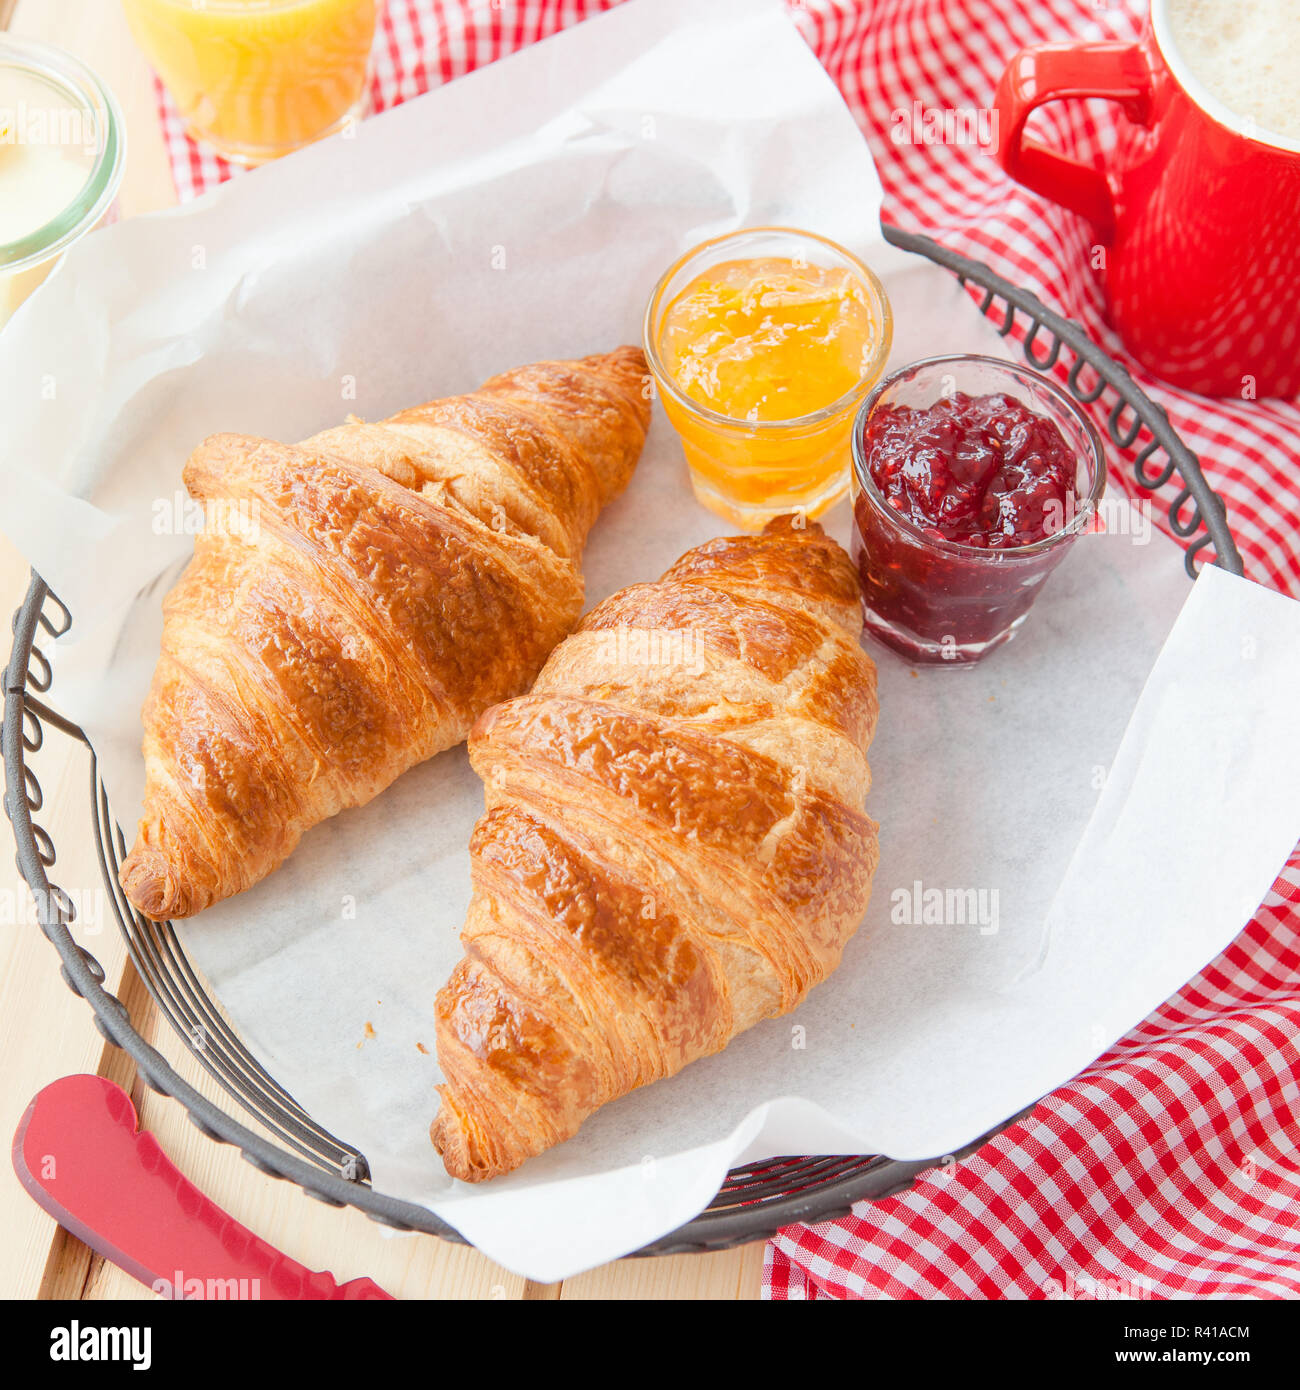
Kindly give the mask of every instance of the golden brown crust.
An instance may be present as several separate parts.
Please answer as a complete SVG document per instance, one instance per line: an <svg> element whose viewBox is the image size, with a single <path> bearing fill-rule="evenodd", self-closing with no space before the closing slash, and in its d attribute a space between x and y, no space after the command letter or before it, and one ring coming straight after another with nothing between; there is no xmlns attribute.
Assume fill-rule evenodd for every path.
<svg viewBox="0 0 1300 1390"><path fill-rule="evenodd" d="M527 688L555 644L571 629L582 607L581 550L595 515L631 476L650 420L640 351L624 349L577 362L536 364L496 377L473 395L432 402L373 426L356 420L294 446L242 435L214 435L195 451L184 470L187 487L217 521L197 538L194 559L165 601L162 651L145 711L146 812L120 876L129 899L150 918L184 917L259 880L282 862L308 827L343 809L365 803L412 765L462 740L482 710Z"/></svg>
<svg viewBox="0 0 1300 1390"><path fill-rule="evenodd" d="M436 1001L437 1050L446 1081L430 1135L452 1176L476 1182L503 1173L573 1134L598 1106L720 1050L743 1028L792 1008L833 970L865 911L877 859L876 825L860 809L870 778L865 756L877 715L874 667L858 645L858 588L849 558L816 527L781 522L761 536L715 540L683 556L658 583L637 585L605 600L552 654L531 693L492 708L478 719L470 738L471 762L484 780L488 807L471 840L474 891L462 939L467 953Z"/></svg>

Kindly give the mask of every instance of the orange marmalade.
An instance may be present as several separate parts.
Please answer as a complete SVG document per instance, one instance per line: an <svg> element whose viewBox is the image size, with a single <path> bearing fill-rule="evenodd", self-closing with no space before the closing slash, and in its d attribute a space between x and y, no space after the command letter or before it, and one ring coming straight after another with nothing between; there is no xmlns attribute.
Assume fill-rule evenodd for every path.
<svg viewBox="0 0 1300 1390"><path fill-rule="evenodd" d="M848 484L848 437L856 409L882 371L892 338L888 303L875 277L848 253L821 238L784 229L756 229L708 243L671 270L656 293L647 320L647 342L666 412L680 434L698 499L737 525L758 529L774 516L793 511L816 517L845 494ZM746 257L724 256L731 242L767 253ZM695 271L690 260L702 252L719 256Z"/></svg>
<svg viewBox="0 0 1300 1390"><path fill-rule="evenodd" d="M687 396L721 415L750 422L792 419L817 412L853 390L870 363L878 331L862 284L847 270L769 258L722 263L702 273L682 291L667 310L661 331L661 354L669 372Z"/></svg>

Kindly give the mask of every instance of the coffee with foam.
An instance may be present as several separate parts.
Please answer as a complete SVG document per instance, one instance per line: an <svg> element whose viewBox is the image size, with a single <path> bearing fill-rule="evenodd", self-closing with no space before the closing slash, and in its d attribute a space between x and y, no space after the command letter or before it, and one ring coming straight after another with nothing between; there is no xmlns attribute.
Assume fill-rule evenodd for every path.
<svg viewBox="0 0 1300 1390"><path fill-rule="evenodd" d="M1261 138L1276 136L1300 141L1300 0L1168 0L1167 7L1171 32L1178 54L1201 84L1244 122L1255 125Z"/></svg>

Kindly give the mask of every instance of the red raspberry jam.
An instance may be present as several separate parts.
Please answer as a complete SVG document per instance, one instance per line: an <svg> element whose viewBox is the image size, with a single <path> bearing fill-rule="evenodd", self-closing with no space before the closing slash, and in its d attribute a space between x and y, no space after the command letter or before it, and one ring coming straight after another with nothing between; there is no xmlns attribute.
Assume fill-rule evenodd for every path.
<svg viewBox="0 0 1300 1390"><path fill-rule="evenodd" d="M864 461L884 501L928 535L981 549L1017 547L1041 541L1059 530L1073 512L1075 459L1057 424L1003 393L973 397L959 392L924 408L885 404L870 417L864 444Z"/></svg>
<svg viewBox="0 0 1300 1390"><path fill-rule="evenodd" d="M856 425L854 448L856 474L854 556L863 582L866 628L915 661L973 661L1008 638L1022 621L1042 583L1069 546L1044 544L1064 529L1077 534L1079 443L1071 444L1057 422L1003 391L972 395L959 391L919 406L882 399L868 401Z"/></svg>

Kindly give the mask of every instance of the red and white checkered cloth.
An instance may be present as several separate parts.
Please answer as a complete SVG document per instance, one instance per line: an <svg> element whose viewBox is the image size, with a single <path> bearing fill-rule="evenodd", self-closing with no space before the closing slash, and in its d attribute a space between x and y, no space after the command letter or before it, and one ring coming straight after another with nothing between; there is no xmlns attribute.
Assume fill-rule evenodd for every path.
<svg viewBox="0 0 1300 1390"><path fill-rule="evenodd" d="M763 1291L772 1298L879 1297L1300 1297L1300 859L1295 855L1250 926L1203 973L1083 1073L971 1159L923 1177L911 1191L836 1222L784 1230L768 1248ZM1101 295L1086 263L1093 235L1083 222L1008 182L986 151L971 145L897 144L890 139L895 110L986 107L1008 57L1021 46L1063 38L1129 38L1141 28L1140 0L787 0L800 29L841 90L870 143L886 190L885 217L983 261L1085 326L1166 410L1225 502L1249 575L1300 597L1300 411L1295 403L1209 400L1163 385L1134 364L1102 319ZM370 106L380 111L611 6L619 0L388 0L377 47ZM1103 155L1115 138L1117 113L1103 102L1058 103L1034 118L1053 141L1085 158ZM224 162L190 142L160 89L160 109L179 194L191 197L231 174Z"/></svg>

